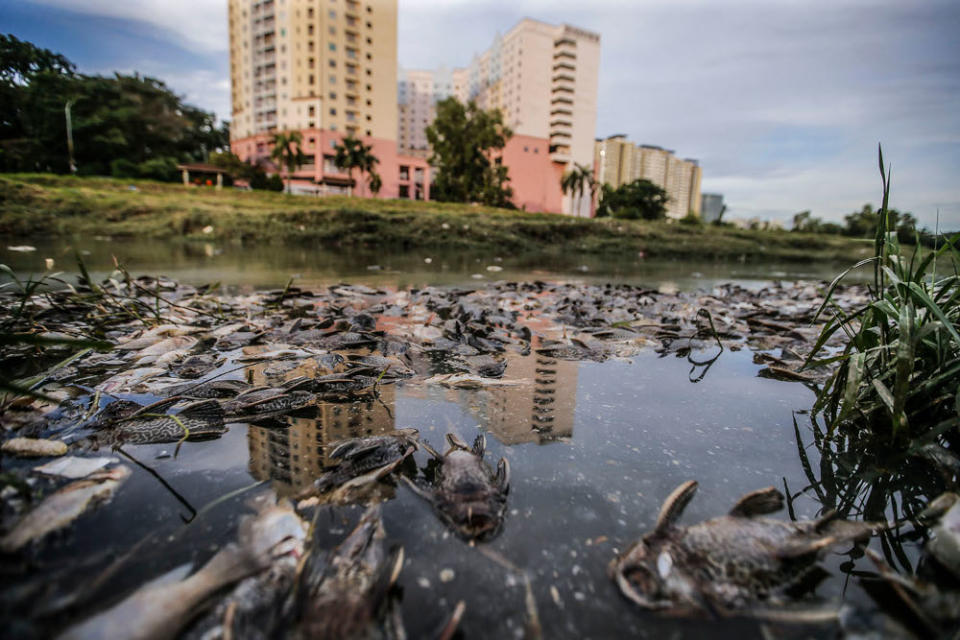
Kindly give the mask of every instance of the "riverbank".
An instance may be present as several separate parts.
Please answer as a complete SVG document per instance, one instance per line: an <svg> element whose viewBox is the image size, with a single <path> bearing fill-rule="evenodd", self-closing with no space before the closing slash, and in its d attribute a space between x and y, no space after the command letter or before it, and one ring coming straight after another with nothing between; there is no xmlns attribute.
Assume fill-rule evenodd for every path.
<svg viewBox="0 0 960 640"><path fill-rule="evenodd" d="M756 231L661 222L580 219L552 214L537 214L461 204L334 197L314 198L276 193L184 188L180 185L153 182L30 174L10 174L0 177L0 233L11 239L51 235L108 235L116 237L136 237L321 243L325 246L348 248L404 247L409 248L488 249L500 251L528 251L533 249L585 253L643 253L651 257L788 262L852 261L869 254L869 244L842 237L772 231Z"/></svg>

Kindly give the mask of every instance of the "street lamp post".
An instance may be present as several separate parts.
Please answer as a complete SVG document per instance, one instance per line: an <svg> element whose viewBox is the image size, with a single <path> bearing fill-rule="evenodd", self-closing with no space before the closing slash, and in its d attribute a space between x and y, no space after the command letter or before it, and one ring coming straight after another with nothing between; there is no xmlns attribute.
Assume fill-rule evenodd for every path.
<svg viewBox="0 0 960 640"><path fill-rule="evenodd" d="M73 103L73 100L68 100L65 105L65 114L66 124L67 142L69 161L69 167L71 174L76 174L77 169L74 158L74 146L72 132L71 107Z"/></svg>

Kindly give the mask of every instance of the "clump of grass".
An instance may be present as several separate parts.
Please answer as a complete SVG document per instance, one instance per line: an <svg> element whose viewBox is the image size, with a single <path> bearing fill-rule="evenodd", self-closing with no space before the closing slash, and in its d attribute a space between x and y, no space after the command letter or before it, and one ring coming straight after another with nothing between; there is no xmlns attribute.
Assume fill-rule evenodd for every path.
<svg viewBox="0 0 960 640"><path fill-rule="evenodd" d="M834 315L825 325L804 367L837 366L834 372L819 393L813 411L826 417L829 434L840 426L863 430L904 448L915 439L960 436L960 334L956 328L960 317L960 254L952 240L946 238L943 246L924 253L918 241L916 251L909 255L901 248L893 222L888 214L890 170L885 168L881 148L879 158L883 193L872 257L858 263L833 280L816 317L831 309ZM831 302L835 287L852 269L873 263L874 277L869 303L851 313L845 313ZM828 353L825 344L840 330L848 340L841 353ZM937 274L937 265L940 258L950 261L953 273Z"/></svg>

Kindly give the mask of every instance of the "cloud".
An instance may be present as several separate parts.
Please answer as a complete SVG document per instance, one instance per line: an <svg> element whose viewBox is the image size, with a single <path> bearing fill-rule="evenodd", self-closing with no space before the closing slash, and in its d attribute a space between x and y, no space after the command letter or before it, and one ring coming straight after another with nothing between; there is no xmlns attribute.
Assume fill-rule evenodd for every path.
<svg viewBox="0 0 960 640"><path fill-rule="evenodd" d="M743 0L718 3L707 0L647 0L631 4L617 0L483 0L399 0L399 64L410 69L463 65L523 17L576 25L602 34L597 136L623 132L636 142L657 144L700 160L704 172L703 189L724 193L732 212L783 218L805 208L833 221L877 197L876 144L881 141L895 169L893 193L895 203L932 227L939 208L942 226L960 229L960 109L960 60L956 55L956 33L960 24L960 5L953 0L904 3L899 0ZM156 38L160 45L118 59L113 65L159 76L195 103L229 118L226 0L31 0L35 3L112 19L109 29L127 28L128 40L114 51L130 51L130 40ZM107 30L106 21L89 20L82 27ZM167 42L181 54L165 56L161 42Z"/></svg>
<svg viewBox="0 0 960 640"><path fill-rule="evenodd" d="M46 5L89 15L142 22L164 31L174 40L192 50L206 52L224 52L228 50L227 9L227 0L82 0L31 0L37 4Z"/></svg>

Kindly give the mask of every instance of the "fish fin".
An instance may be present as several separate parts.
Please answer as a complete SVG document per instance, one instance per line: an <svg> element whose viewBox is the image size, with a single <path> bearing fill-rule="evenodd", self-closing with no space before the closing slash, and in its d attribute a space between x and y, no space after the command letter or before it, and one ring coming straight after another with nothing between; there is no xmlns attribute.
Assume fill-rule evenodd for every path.
<svg viewBox="0 0 960 640"><path fill-rule="evenodd" d="M839 517L839 514L836 510L832 509L826 512L817 519L814 523L814 531L824 531L826 527Z"/></svg>
<svg viewBox="0 0 960 640"><path fill-rule="evenodd" d="M750 517L772 513L783 509L784 499L784 495L773 486L755 491L746 494L741 497L730 511L728 515L736 517Z"/></svg>
<svg viewBox="0 0 960 640"><path fill-rule="evenodd" d="M475 439L473 445L472 450L477 456L481 458L484 456L486 448L486 439L485 434L481 433Z"/></svg>
<svg viewBox="0 0 960 640"><path fill-rule="evenodd" d="M451 449L460 449L470 451L470 447L457 435L453 433L446 434L446 439Z"/></svg>
<svg viewBox="0 0 960 640"><path fill-rule="evenodd" d="M675 524L688 504L695 494L699 484L694 480L690 480L680 485L671 492L664 502L658 515L653 532L654 534L662 533Z"/></svg>
<svg viewBox="0 0 960 640"><path fill-rule="evenodd" d="M180 419L187 418L194 419L212 424L223 424L224 420L224 413L220 403L213 399L208 399L189 404L180 411L177 415Z"/></svg>
<svg viewBox="0 0 960 640"><path fill-rule="evenodd" d="M505 494L509 493L511 475L511 471L509 461L504 458L501 458L498 463L496 477L498 486L501 492Z"/></svg>
<svg viewBox="0 0 960 640"><path fill-rule="evenodd" d="M282 388L287 391L303 390L312 385L313 381L312 379L305 376L300 376L286 381L282 384Z"/></svg>
<svg viewBox="0 0 960 640"><path fill-rule="evenodd" d="M431 455L438 460L442 460L443 456L437 451L428 443L425 441L418 441L421 446L423 446L426 451Z"/></svg>
<svg viewBox="0 0 960 640"><path fill-rule="evenodd" d="M791 543L787 543L780 547L775 553L776 557L785 560L803 558L809 556L816 556L822 551L840 542L839 538L832 536L825 536L812 539L803 539Z"/></svg>
<svg viewBox="0 0 960 640"><path fill-rule="evenodd" d="M253 393L262 391L272 388L264 385L260 385L258 386L250 387L237 395L233 400L240 400L245 396Z"/></svg>
<svg viewBox="0 0 960 640"><path fill-rule="evenodd" d="M171 407L179 402L183 399L181 396L174 396L143 406L124 419L127 420L131 420L142 416L147 413L157 414L160 413L164 413Z"/></svg>
<svg viewBox="0 0 960 640"><path fill-rule="evenodd" d="M345 441L336 446L330 453L330 457L334 459L341 458L347 459L356 457L377 449L377 444L362 445L355 441Z"/></svg>

